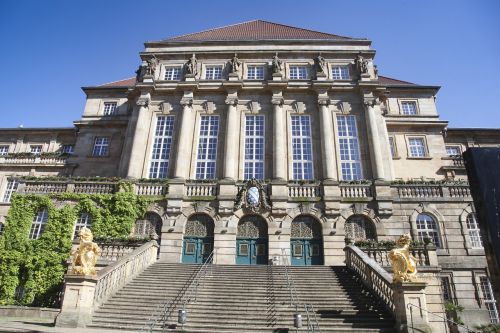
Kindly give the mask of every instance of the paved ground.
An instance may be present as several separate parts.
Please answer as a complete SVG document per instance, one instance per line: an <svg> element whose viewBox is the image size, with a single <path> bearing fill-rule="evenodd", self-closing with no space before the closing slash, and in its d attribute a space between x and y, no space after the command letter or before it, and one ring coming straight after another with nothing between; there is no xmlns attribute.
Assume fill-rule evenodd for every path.
<svg viewBox="0 0 500 333"><path fill-rule="evenodd" d="M69 332L74 333L113 333L122 332L131 333L134 331L93 329L77 328L64 328L54 327L52 319L40 318L7 317L0 317L0 333L65 333Z"/></svg>

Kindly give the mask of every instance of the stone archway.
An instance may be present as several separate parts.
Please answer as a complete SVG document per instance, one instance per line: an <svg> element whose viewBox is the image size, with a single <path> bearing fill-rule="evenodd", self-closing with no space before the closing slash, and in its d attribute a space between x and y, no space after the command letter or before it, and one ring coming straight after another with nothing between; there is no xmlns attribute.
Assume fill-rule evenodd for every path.
<svg viewBox="0 0 500 333"><path fill-rule="evenodd" d="M245 265L268 264L268 227L265 219L257 215L247 215L240 219L237 228L236 251L236 264Z"/></svg>
<svg viewBox="0 0 500 333"><path fill-rule="evenodd" d="M214 222L212 218L205 214L199 214L199 213L190 216L186 221L183 240L182 259L182 263L203 263L208 259L213 250L214 238Z"/></svg>
<svg viewBox="0 0 500 333"><path fill-rule="evenodd" d="M322 228L321 223L314 217L307 215L298 215L291 223L290 245L291 253L291 265L298 266L321 265L324 263Z"/></svg>

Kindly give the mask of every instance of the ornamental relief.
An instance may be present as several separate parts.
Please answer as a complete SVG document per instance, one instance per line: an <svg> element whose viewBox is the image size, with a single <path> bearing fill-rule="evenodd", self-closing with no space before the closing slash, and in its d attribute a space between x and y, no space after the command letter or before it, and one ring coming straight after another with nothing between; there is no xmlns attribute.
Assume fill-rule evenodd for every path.
<svg viewBox="0 0 500 333"><path fill-rule="evenodd" d="M190 217L186 223L185 230L185 236L194 237L214 237L214 231L213 222L211 218L207 216L203 215L196 215L191 217Z"/></svg>
<svg viewBox="0 0 500 333"><path fill-rule="evenodd" d="M234 209L237 210L244 208L254 213L263 210L271 210L271 203L268 195L264 189L263 184L254 179L248 181L239 191L236 198L235 202Z"/></svg>
<svg viewBox="0 0 500 333"><path fill-rule="evenodd" d="M267 238L267 225L265 221L261 218L257 216L247 216L239 222L237 230L237 238Z"/></svg>
<svg viewBox="0 0 500 333"><path fill-rule="evenodd" d="M291 222L291 238L314 239L320 239L322 236L321 227L319 223L312 218L308 217L302 219Z"/></svg>

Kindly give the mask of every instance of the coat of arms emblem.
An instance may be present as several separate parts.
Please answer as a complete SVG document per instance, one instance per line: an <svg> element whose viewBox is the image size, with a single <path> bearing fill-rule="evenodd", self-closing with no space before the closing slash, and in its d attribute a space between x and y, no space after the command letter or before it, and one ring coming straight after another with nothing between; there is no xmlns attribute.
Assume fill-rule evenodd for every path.
<svg viewBox="0 0 500 333"><path fill-rule="evenodd" d="M235 209L245 208L255 212L261 209L270 209L271 207L270 201L261 183L254 179L247 182L239 191L237 196L235 205Z"/></svg>

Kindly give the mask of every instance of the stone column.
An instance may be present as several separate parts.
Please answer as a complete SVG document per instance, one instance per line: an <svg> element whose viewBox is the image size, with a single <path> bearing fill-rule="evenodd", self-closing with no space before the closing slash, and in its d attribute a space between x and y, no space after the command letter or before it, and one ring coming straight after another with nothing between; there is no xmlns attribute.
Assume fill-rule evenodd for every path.
<svg viewBox="0 0 500 333"><path fill-rule="evenodd" d="M370 149L372 166L372 171L374 179L385 179L382 153L381 146L380 136L378 130L376 109L375 107L379 101L375 98L368 98L364 100L367 127L368 133L368 140Z"/></svg>
<svg viewBox="0 0 500 333"><path fill-rule="evenodd" d="M192 105L193 101L192 97L186 97L186 94L181 100L181 105L183 105L183 110L178 143L174 177L182 179L188 179L189 177L191 157L193 138L195 114Z"/></svg>
<svg viewBox="0 0 500 333"><path fill-rule="evenodd" d="M323 98L319 98L318 102L320 110L320 127L321 141L321 149L323 164L323 178L326 180L337 180L337 172L336 159L334 140L334 133L332 120L330 112L328 106L331 100Z"/></svg>
<svg viewBox="0 0 500 333"><path fill-rule="evenodd" d="M240 137L239 118L239 114L237 109L238 101L237 97L233 96L227 96L226 103L228 106L226 124L225 151L224 162L224 179L237 180L238 176L239 148Z"/></svg>
<svg viewBox="0 0 500 333"><path fill-rule="evenodd" d="M282 96L273 96L272 102L273 106L273 178L283 180L287 179L286 171L287 171L286 137L287 133L286 128L286 114L282 106L284 102Z"/></svg>
<svg viewBox="0 0 500 333"><path fill-rule="evenodd" d="M127 177L139 179L143 177L143 169L146 158L146 149L148 141L148 135L150 131L150 119L149 104L151 100L149 92L146 94L141 96L136 103L139 108L137 111L137 120L135 127L127 173Z"/></svg>

